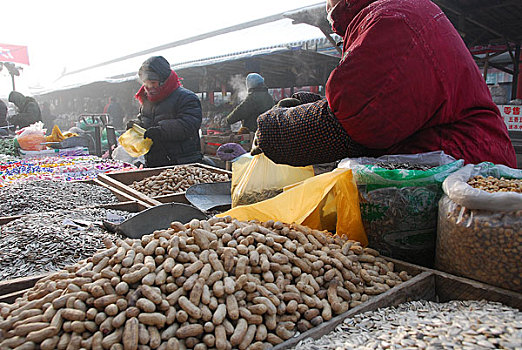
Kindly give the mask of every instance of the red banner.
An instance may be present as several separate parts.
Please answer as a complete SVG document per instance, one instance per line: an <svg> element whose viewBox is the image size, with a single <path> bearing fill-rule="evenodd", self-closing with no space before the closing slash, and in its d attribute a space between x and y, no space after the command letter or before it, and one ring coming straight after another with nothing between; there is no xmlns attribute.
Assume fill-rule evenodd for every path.
<svg viewBox="0 0 522 350"><path fill-rule="evenodd" d="M6 44L0 44L0 62L10 62L24 64L29 65L29 62L27 46L23 46Z"/></svg>

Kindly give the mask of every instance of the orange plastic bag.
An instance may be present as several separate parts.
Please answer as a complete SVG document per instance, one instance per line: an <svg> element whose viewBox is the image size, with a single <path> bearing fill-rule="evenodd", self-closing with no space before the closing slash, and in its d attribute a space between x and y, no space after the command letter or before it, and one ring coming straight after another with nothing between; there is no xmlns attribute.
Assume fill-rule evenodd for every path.
<svg viewBox="0 0 522 350"><path fill-rule="evenodd" d="M47 148L46 146L41 144L46 141L45 137L46 129L43 128L43 122L37 122L27 127L23 128L17 132L16 139L21 149L28 151L39 151Z"/></svg>
<svg viewBox="0 0 522 350"><path fill-rule="evenodd" d="M277 164L272 161L263 154L252 156L246 154L235 161L232 166L232 183L231 187L232 207L251 204L273 197L282 192L284 187L290 185L297 183L314 176L314 170L312 166L302 167L297 167L281 164Z"/></svg>
<svg viewBox="0 0 522 350"><path fill-rule="evenodd" d="M368 241L362 223L359 205L359 197L357 187L350 169L335 169L334 171L316 176L285 188L284 192L274 197L258 203L234 208L216 216L221 217L229 215L241 221L255 220L262 221L275 220L290 224L301 224L317 230L326 230L334 232L341 237L358 241L366 247Z"/></svg>
<svg viewBox="0 0 522 350"><path fill-rule="evenodd" d="M132 128L128 129L125 133L121 135L118 139L119 144L123 147L128 154L133 157L136 158L145 154L148 153L152 145L153 141L148 138L144 139L143 136L146 130L135 123Z"/></svg>

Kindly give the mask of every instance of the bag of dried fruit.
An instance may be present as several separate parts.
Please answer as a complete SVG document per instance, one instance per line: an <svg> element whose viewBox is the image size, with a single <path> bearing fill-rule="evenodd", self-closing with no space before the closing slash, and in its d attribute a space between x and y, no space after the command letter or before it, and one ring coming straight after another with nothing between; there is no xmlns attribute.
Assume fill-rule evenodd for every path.
<svg viewBox="0 0 522 350"><path fill-rule="evenodd" d="M352 169L359 191L362 220L369 242L369 246L376 249L383 255L407 261L425 266L432 267L434 261L437 224L438 201L442 195L441 185L445 178L463 166L464 160L457 160L441 151L409 155L388 155L377 158L348 158L341 161L338 167Z"/></svg>
<svg viewBox="0 0 522 350"><path fill-rule="evenodd" d="M475 165L469 164L448 177L443 184L444 195L439 203L438 230L436 252L436 267L444 271L474 279L500 287L522 292L522 170L515 169L486 162Z"/></svg>

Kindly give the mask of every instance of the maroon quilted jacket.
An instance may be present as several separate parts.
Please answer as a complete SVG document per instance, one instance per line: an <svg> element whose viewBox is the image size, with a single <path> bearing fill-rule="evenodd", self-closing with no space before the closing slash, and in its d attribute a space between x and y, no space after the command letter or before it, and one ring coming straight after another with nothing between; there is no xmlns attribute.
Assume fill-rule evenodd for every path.
<svg viewBox="0 0 522 350"><path fill-rule="evenodd" d="M438 6L427 0L342 0L332 12L333 26L335 32L344 38L342 59L339 65L331 74L326 86L326 95L330 108L350 137L356 142L368 148L383 150L385 154L406 154L442 150L456 158L471 163L486 161L516 167L515 153L503 121L476 64L456 30Z"/></svg>

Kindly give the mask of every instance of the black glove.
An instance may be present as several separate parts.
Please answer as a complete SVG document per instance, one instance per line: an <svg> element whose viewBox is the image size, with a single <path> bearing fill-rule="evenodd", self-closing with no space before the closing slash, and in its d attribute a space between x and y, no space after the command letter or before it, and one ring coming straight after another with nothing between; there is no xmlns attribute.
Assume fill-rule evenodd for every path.
<svg viewBox="0 0 522 350"><path fill-rule="evenodd" d="M255 135L252 146L250 154L253 156L263 153L262 149L259 147L258 136L258 132L256 132Z"/></svg>
<svg viewBox="0 0 522 350"><path fill-rule="evenodd" d="M161 129L158 127L152 127L148 129L147 129L145 133L144 134L144 138L148 138L154 141L156 141L160 139L161 137Z"/></svg>
<svg viewBox="0 0 522 350"><path fill-rule="evenodd" d="M298 99L294 98L285 98L281 100L275 105L278 107L288 108L297 106L303 103Z"/></svg>
<svg viewBox="0 0 522 350"><path fill-rule="evenodd" d="M138 119L132 119L134 120L129 120L126 125L126 128L127 130L132 128L134 124L136 124L142 127L143 127L143 126L140 120Z"/></svg>

